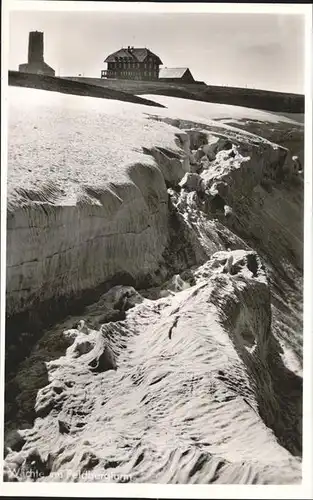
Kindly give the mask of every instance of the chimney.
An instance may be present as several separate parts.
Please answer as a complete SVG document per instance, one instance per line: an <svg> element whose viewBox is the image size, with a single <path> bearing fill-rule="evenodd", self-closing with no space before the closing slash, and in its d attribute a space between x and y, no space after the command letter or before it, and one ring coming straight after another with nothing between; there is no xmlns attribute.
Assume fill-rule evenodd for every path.
<svg viewBox="0 0 313 500"><path fill-rule="evenodd" d="M36 31L34 32L30 32L29 34L28 57L28 64L35 63L43 63L44 61L44 56L43 58L44 50L44 46L43 33L41 32Z"/></svg>

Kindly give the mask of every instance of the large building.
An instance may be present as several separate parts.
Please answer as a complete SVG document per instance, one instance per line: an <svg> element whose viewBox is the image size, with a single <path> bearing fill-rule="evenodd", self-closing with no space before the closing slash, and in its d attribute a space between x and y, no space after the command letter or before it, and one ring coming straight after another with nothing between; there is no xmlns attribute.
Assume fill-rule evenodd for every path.
<svg viewBox="0 0 313 500"><path fill-rule="evenodd" d="M29 33L28 58L28 62L24 64L19 64L19 70L20 72L53 76L55 76L55 72L49 65L44 62L44 41L43 32L34 31Z"/></svg>
<svg viewBox="0 0 313 500"><path fill-rule="evenodd" d="M123 48L109 55L104 62L107 63L107 70L101 71L101 78L141 80L157 80L159 76L159 67L162 63L161 59L147 48L136 48L128 46L127 48Z"/></svg>
<svg viewBox="0 0 313 500"><path fill-rule="evenodd" d="M190 68L161 68L159 75L160 82L161 81L168 82L178 82L191 83L195 82L195 81L189 69Z"/></svg>

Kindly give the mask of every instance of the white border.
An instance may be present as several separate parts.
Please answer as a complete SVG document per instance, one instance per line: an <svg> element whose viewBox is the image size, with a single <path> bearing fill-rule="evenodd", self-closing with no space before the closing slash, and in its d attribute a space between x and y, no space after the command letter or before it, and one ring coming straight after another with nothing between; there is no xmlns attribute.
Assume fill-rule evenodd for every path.
<svg viewBox="0 0 313 500"><path fill-rule="evenodd" d="M0 458L0 494L8 496L54 496L101 497L108 496L112 497L165 498L239 498L243 499L260 498L309 499L313 498L312 474L313 465L312 428L313 417L312 406L312 380L313 376L312 363L313 350L312 293L313 272L312 263L313 254L312 247L313 226L312 221L312 113L312 6L300 4L251 4L185 3L177 4L169 3L129 2L125 3L105 2L100 4L96 2L60 2L17 0L5 0L3 5L2 28L2 84L1 89L2 107L1 206L1 324L0 351L3 362L4 354L4 330L6 239L6 173L7 151L7 88L8 52L8 10L41 11L88 11L181 13L185 12L240 13L301 14L306 15L306 27L305 31L306 43L305 57L306 65L305 93L306 97L305 140L305 175L304 260L305 264L304 287L304 402L303 410L304 422L303 479L302 485L255 486L245 485L182 485L140 484L66 483L2 483L2 462ZM0 409L0 453L3 445L3 429L4 365L2 361L0 375L1 398Z"/></svg>
<svg viewBox="0 0 313 500"><path fill-rule="evenodd" d="M217 3L202 3L192 2L188 3L154 2L101 2L100 6L98 2L64 1L50 1L42 0L38 1L22 0L10 0L10 10L60 11L75 11L79 12L84 11L128 12L169 13L205 13L209 12L214 13L223 13L272 14L307 14L311 7L303 4L264 4L260 3L256 4L239 4L227 3L223 4Z"/></svg>
<svg viewBox="0 0 313 500"><path fill-rule="evenodd" d="M0 302L0 357L1 355L0 364L0 495L2 492L3 462L2 462L4 414L4 375L5 329L5 291L6 285L5 281L6 271L6 196L7 174L7 150L8 146L7 133L7 100L8 78L8 51L3 47L9 38L8 10L3 7L2 14L1 33L2 31L1 50L1 213L1 261L0 275L1 279Z"/></svg>
<svg viewBox="0 0 313 500"><path fill-rule="evenodd" d="M313 183L312 140L313 135L312 118L313 70L312 59L313 34L312 7L311 8L311 16L306 16L305 36L306 40L305 53L305 66L306 70L305 79L305 182L304 205L304 316L304 321L303 328L304 334L303 357L303 434L303 458L302 465L304 484L308 482L312 476L313 462L312 428L313 422L312 385L313 375L313 340L312 336L313 332L312 309L313 285L313 268L312 264L313 250L312 246L313 236L313 226L312 222L313 206L312 202L313 194ZM313 499L313 488L311 483L311 489L310 494Z"/></svg>

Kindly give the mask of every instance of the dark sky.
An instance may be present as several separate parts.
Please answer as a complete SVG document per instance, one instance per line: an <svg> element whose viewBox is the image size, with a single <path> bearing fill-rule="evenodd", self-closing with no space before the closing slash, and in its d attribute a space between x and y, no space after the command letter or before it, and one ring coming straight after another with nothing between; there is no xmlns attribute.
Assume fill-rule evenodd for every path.
<svg viewBox="0 0 313 500"><path fill-rule="evenodd" d="M33 30L44 31L45 41L45 61L56 70L56 75L67 76L79 75L99 77L101 69L105 69L104 59L110 53L124 46L130 45L149 48L161 58L165 66L172 67L188 66L196 79L204 80L206 83L304 93L304 16L289 14L244 14L203 12L199 13L176 13L124 12L116 7L116 11L82 12L74 11L73 7L68 11L49 11L45 10L15 11L10 13L10 28L9 65L10 69L17 69L19 64L27 61L28 32ZM36 7L36 1L31 4ZM58 5L62 8L62 1Z"/></svg>

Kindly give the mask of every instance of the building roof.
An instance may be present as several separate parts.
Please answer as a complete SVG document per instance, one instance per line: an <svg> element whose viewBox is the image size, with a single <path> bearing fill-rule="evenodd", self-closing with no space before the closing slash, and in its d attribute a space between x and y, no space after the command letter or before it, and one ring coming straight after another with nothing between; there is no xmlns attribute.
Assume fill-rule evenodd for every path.
<svg viewBox="0 0 313 500"><path fill-rule="evenodd" d="M160 69L159 78L180 78L184 76L184 75L188 70L188 68L186 67L184 68L162 68Z"/></svg>
<svg viewBox="0 0 313 500"><path fill-rule="evenodd" d="M115 62L117 58L130 58L130 57L134 60L138 62L144 62L148 56L152 56L157 59L159 64L163 64L159 57L148 49L146 48L139 48L129 47L127 48L123 48L109 55L104 61L105 62Z"/></svg>
<svg viewBox="0 0 313 500"><path fill-rule="evenodd" d="M190 71L189 68L185 67L186 68L162 68L160 69L159 78L182 78L187 71L191 72Z"/></svg>

